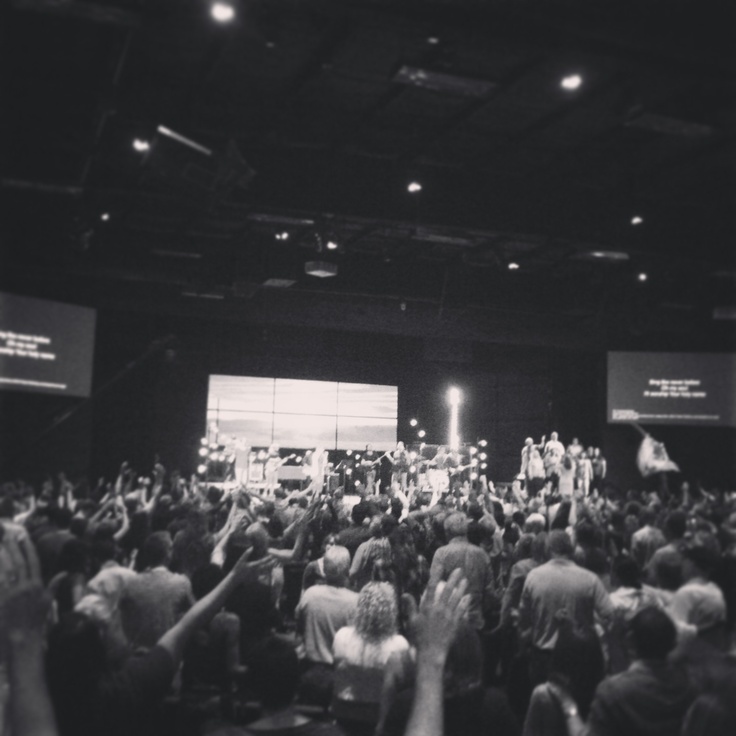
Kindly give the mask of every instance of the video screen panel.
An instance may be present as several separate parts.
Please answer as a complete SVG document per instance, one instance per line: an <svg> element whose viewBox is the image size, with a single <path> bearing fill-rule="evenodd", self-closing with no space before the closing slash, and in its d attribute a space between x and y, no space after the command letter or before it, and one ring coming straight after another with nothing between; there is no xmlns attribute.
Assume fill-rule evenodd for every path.
<svg viewBox="0 0 736 736"><path fill-rule="evenodd" d="M210 375L207 410L208 425L216 422L220 436L245 439L250 446L267 446L275 442L283 447L306 448L321 447L340 450L359 449L370 443L378 450L387 450L395 445L397 437L398 391L396 386L241 376Z"/></svg>
<svg viewBox="0 0 736 736"><path fill-rule="evenodd" d="M0 389L46 393L88 398L91 391L96 313L93 309L4 293L0 293Z"/></svg>
<svg viewBox="0 0 736 736"><path fill-rule="evenodd" d="M607 418L609 423L631 423L736 427L736 354L662 353L608 352Z"/></svg>

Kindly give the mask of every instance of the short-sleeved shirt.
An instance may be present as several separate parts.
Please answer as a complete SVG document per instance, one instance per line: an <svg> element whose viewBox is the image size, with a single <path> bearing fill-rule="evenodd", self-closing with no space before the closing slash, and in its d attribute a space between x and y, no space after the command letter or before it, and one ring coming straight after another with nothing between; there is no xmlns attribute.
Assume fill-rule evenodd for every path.
<svg viewBox="0 0 736 736"><path fill-rule="evenodd" d="M333 664L333 643L337 632L350 624L357 606L358 594L346 588L329 585L316 585L303 592L295 614L303 627L306 656L309 661L329 664Z"/></svg>
<svg viewBox="0 0 736 736"><path fill-rule="evenodd" d="M597 575L576 565L572 560L556 558L530 571L526 579L522 593L520 608L520 631L530 635L532 644L538 648L551 650L556 642L560 623L557 615L564 610L578 627L593 627L596 613L607 622L612 618L613 608L608 594Z"/></svg>

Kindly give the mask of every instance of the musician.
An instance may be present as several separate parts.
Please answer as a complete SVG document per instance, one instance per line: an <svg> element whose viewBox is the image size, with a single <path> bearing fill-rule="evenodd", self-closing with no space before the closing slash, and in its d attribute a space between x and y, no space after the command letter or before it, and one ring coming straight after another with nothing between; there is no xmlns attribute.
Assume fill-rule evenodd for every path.
<svg viewBox="0 0 736 736"><path fill-rule="evenodd" d="M278 477L278 469L282 464L280 456L280 447L276 442L269 446L265 463L264 472L266 488L267 491L274 491L280 484Z"/></svg>
<svg viewBox="0 0 736 736"><path fill-rule="evenodd" d="M360 467L362 471L365 488L368 495L373 495L375 492L376 467L380 461L371 444L367 444L364 452L360 459Z"/></svg>
<svg viewBox="0 0 736 736"><path fill-rule="evenodd" d="M408 472L411 464L409 454L403 442L399 441L394 451L390 456L392 466L391 485L398 484L402 492L405 492L407 488Z"/></svg>
<svg viewBox="0 0 736 736"><path fill-rule="evenodd" d="M304 472L310 479L310 485L304 490L319 493L323 490L326 469L328 464L328 453L323 447L318 447L314 450L309 452L305 455L304 462Z"/></svg>

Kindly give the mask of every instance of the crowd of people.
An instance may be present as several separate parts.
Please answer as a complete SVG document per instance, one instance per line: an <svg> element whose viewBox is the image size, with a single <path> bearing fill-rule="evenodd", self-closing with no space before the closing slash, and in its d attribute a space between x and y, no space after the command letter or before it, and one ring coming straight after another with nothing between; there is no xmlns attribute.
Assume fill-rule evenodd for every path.
<svg viewBox="0 0 736 736"><path fill-rule="evenodd" d="M667 734L690 736L732 734L736 716L736 492L682 486L668 491L620 490L606 482L607 467L599 449L584 450L576 439L566 449L554 432L549 442L526 439L519 476L501 489L489 481L451 486L442 495L403 491L401 476L380 494L370 487L265 492L184 478L156 462L150 476L139 475L125 462L114 482L72 483L62 474L34 489L20 480L3 484L0 505L0 724L15 736L110 734L230 734L410 736L549 736Z"/></svg>

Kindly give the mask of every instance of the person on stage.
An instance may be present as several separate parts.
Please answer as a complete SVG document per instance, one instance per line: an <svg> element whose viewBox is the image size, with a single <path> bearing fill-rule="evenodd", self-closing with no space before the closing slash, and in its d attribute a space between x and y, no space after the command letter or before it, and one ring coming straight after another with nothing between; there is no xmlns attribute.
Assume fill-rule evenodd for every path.
<svg viewBox="0 0 736 736"><path fill-rule="evenodd" d="M544 448L543 460L547 479L552 481L554 490L558 488L560 464L565 454L565 448L558 438L558 433L553 431L550 436L550 440L546 444Z"/></svg>
<svg viewBox="0 0 736 736"><path fill-rule="evenodd" d="M280 457L280 448L278 444L274 443L269 446L265 463L264 471L265 479L265 490L272 493L280 485L278 477L278 470L282 463Z"/></svg>
<svg viewBox="0 0 736 736"><path fill-rule="evenodd" d="M374 495L375 491L376 467L380 461L371 444L367 444L364 452L360 460L360 467L362 471L365 488L367 495Z"/></svg>
<svg viewBox="0 0 736 736"><path fill-rule="evenodd" d="M394 452L391 454L390 458L392 465L391 486L398 484L402 492L406 493L409 467L411 465L408 451L406 450L403 442L399 441Z"/></svg>

